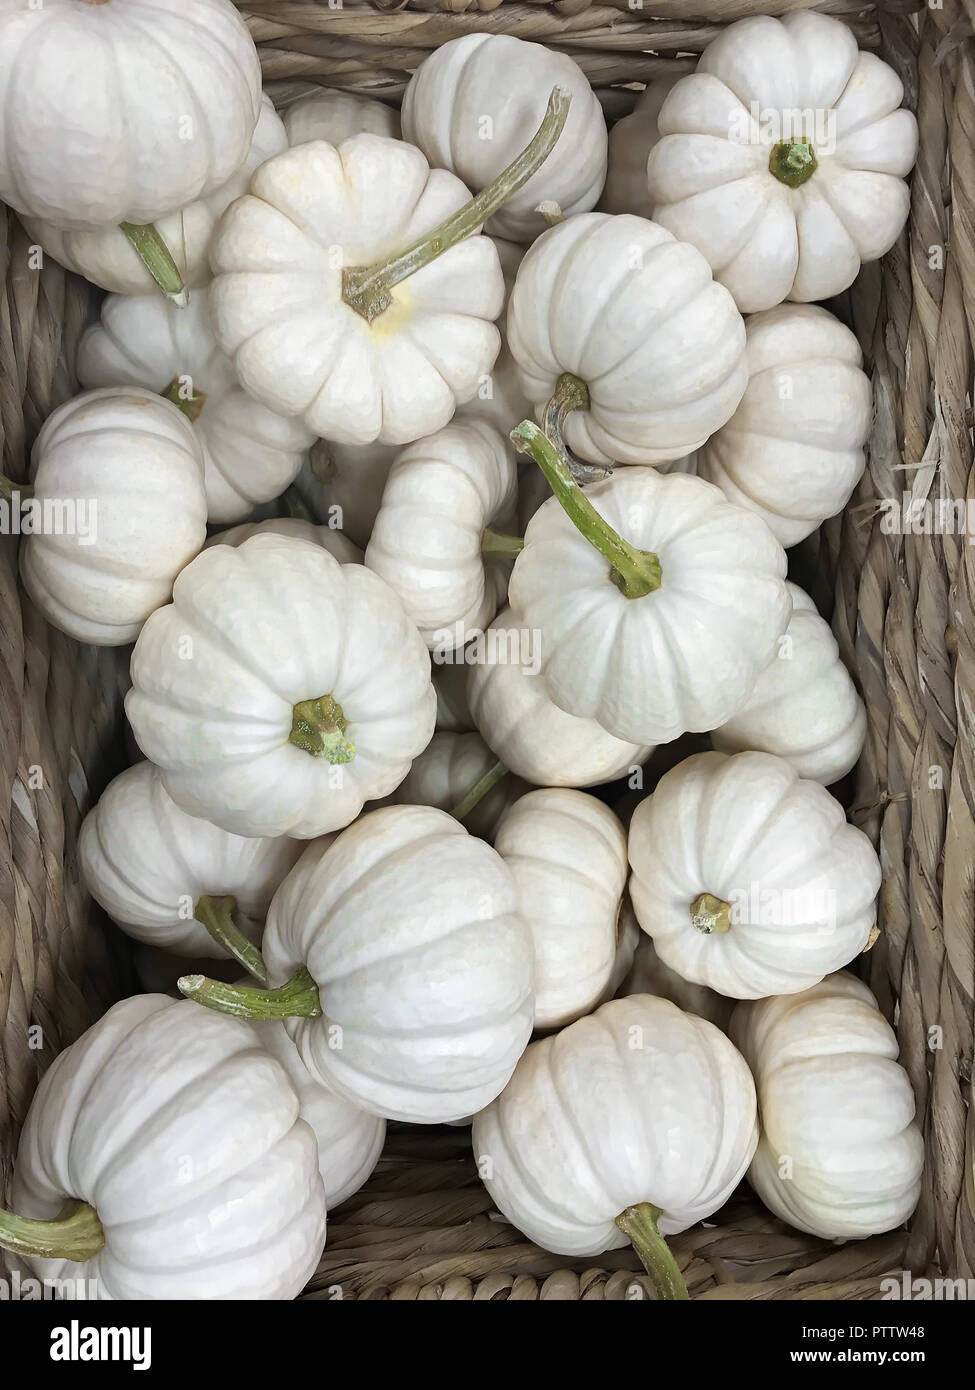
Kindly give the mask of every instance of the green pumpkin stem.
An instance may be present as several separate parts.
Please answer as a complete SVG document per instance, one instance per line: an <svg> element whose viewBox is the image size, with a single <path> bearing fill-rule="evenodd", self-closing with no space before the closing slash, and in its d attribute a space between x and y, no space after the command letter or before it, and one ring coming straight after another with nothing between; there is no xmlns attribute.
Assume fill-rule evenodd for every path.
<svg viewBox="0 0 975 1390"><path fill-rule="evenodd" d="M561 506L581 534L610 562L610 579L627 599L642 598L661 588L661 570L656 554L639 550L625 541L597 511L574 478L568 463L545 433L531 421L523 421L510 435L516 448L534 459L544 474Z"/></svg>
<svg viewBox="0 0 975 1390"><path fill-rule="evenodd" d="M515 558L523 548L524 542L522 537L513 536L497 532L490 528L485 528L482 534L481 549L482 555L486 556L504 558Z"/></svg>
<svg viewBox="0 0 975 1390"><path fill-rule="evenodd" d="M105 1234L95 1209L86 1202L69 1202L58 1218L51 1220L39 1220L20 1217L0 1209L0 1247L21 1256L40 1258L62 1259L81 1263L94 1257L105 1245Z"/></svg>
<svg viewBox="0 0 975 1390"><path fill-rule="evenodd" d="M775 144L770 152L769 169L775 178L790 188L796 189L802 186L816 171L818 164L813 147L804 139L781 141Z"/></svg>
<svg viewBox="0 0 975 1390"><path fill-rule="evenodd" d="M232 896L219 896L203 895L196 904L195 917L205 928L219 949L233 958L249 973L263 983L267 984L267 971L260 949L247 939L234 922L233 914L236 909L236 899Z"/></svg>
<svg viewBox="0 0 975 1390"><path fill-rule="evenodd" d="M200 975L185 975L177 981L180 992L187 998L217 1012L255 1022L281 1020L294 1017L308 1018L321 1017L322 1011L318 988L308 969L302 967L285 984L274 989L229 984Z"/></svg>
<svg viewBox="0 0 975 1390"><path fill-rule="evenodd" d="M190 383L188 392L182 376L176 376L160 394L165 399L177 407L192 424L199 419L207 399L207 394L203 392L196 392Z"/></svg>
<svg viewBox="0 0 975 1390"><path fill-rule="evenodd" d="M509 770L505 764L499 760L492 765L470 788L458 804L453 807L450 813L456 820L463 820L478 804L488 792L506 776Z"/></svg>
<svg viewBox="0 0 975 1390"><path fill-rule="evenodd" d="M627 1235L654 1285L658 1298L665 1301L689 1301L689 1296L685 1281L674 1257L658 1228L660 1209L645 1201L628 1208L615 1218L615 1223L623 1233Z"/></svg>
<svg viewBox="0 0 975 1390"><path fill-rule="evenodd" d="M166 297L178 307L186 307L189 301L189 295L169 248L153 224L141 225L122 221L120 228L140 258L149 274Z"/></svg>
<svg viewBox="0 0 975 1390"><path fill-rule="evenodd" d="M388 260L372 266L348 267L343 270L343 300L369 324L390 307L392 288L474 233L510 199L539 169L559 139L567 119L571 97L568 91L557 87L552 89L545 114L537 132L521 154L475 197L428 233Z"/></svg>
<svg viewBox="0 0 975 1390"><path fill-rule="evenodd" d="M312 756L321 757L332 764L346 764L354 759L356 752L355 746L345 738L348 723L341 706L329 693L320 697L299 702L293 708L293 722L289 740L293 745Z"/></svg>

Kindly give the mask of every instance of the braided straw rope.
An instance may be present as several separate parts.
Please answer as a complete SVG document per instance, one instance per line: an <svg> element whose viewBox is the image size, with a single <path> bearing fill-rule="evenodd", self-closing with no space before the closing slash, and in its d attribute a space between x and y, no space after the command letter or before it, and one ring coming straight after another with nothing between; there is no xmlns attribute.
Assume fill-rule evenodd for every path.
<svg viewBox="0 0 975 1390"><path fill-rule="evenodd" d="M882 265L868 267L838 308L857 329L875 385L876 415L867 472L847 511L796 550L796 569L827 613L868 705L869 729L850 814L877 842L885 866L880 939L864 963L866 976L895 1025L924 1122L928 1162L924 1193L909 1230L839 1246L812 1239L775 1221L744 1187L714 1221L670 1240L693 1297L703 1299L861 1299L878 1297L881 1278L903 1268L975 1278L975 1107L971 1106L975 958L975 560L964 535L884 534L877 500L912 490L917 498L975 499L971 413L975 303L975 0L945 0L935 9L900 0L875 8L849 0L829 0L815 7L838 16L899 71L921 130L909 228ZM126 656L82 648L45 626L16 586L14 541L2 540L0 567L0 1186L6 1180L17 1133L38 1078L54 1055L112 1000L133 988L123 942L85 901L77 876L75 835L87 805L123 761L118 690ZM411 71L436 45L474 30L510 33L557 47L580 63L612 118L628 111L641 84L663 72L686 71L720 25L753 13L785 14L804 0L650 0L587 5L586 0L410 0L330 7L321 0L262 0L241 4L259 48L268 88L280 106L320 84L399 101ZM304 1298L615 1300L653 1296L629 1249L575 1262L541 1251L499 1218L476 1175L466 1130L391 1126L386 1151L371 1181L330 1218L328 1248ZM24 478L27 448L46 414L76 388L70 371L77 337L96 307L87 287L52 263L32 269L26 239L15 219L2 215L0 229L4 293L0 332L0 412L5 472Z"/></svg>

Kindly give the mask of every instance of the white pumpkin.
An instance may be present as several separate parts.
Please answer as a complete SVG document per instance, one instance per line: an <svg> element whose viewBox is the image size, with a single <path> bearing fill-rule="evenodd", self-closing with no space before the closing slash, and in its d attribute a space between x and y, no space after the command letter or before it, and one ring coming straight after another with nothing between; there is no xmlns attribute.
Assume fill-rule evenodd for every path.
<svg viewBox="0 0 975 1390"><path fill-rule="evenodd" d="M595 1008L608 984L616 957L618 921L627 874L627 844L624 829L612 811L594 797L577 790L554 788L527 792L508 812L495 838L495 847L515 877L523 915L532 934L535 956L535 1029L561 1028Z"/></svg>
<svg viewBox="0 0 975 1390"><path fill-rule="evenodd" d="M751 698L733 717L710 735L716 749L728 753L751 749L773 753L789 762L801 777L830 785L849 773L861 754L866 734L866 709L840 656L838 645L827 623L819 615L811 598L796 585L788 584L794 610L777 656L759 677Z"/></svg>
<svg viewBox="0 0 975 1390"><path fill-rule="evenodd" d="M224 184L245 160L261 106L261 73L255 46L240 15L230 0L197 0L189 21L184 0L99 0L95 3L23 3L7 0L0 12L0 84L8 112L0 134L0 197L17 211L71 228L150 223Z"/></svg>
<svg viewBox="0 0 975 1390"><path fill-rule="evenodd" d="M141 633L132 655L132 687L126 698L126 712L140 747L162 770L166 789L183 808L240 835L288 834L307 839L350 823L366 800L386 795L399 783L433 732L436 706L428 654L392 591L371 570L341 563L320 546L285 536L262 534L235 546L217 545L203 552L178 578L171 604L157 611Z"/></svg>
<svg viewBox="0 0 975 1390"><path fill-rule="evenodd" d="M526 134L538 128L550 90L559 85L572 96L563 138L544 165L487 225L492 234L524 243L545 229L546 220L537 210L541 203L555 203L566 217L594 207L606 176L607 132L600 104L578 64L569 55L504 34L474 33L441 44L417 67L402 101L403 136L422 150L432 165L452 171L475 192L485 188L523 149Z"/></svg>
<svg viewBox="0 0 975 1390"><path fill-rule="evenodd" d="M401 450L397 447L375 443L361 446L338 444L320 439L312 447L309 457L295 481L295 486L304 503L319 522L337 526L364 550L369 541L390 468Z"/></svg>
<svg viewBox="0 0 975 1390"><path fill-rule="evenodd" d="M594 720L615 737L640 744L666 743L684 732L708 731L727 720L750 696L760 674L772 660L791 613L784 553L761 519L728 503L715 487L683 474L662 475L648 468L626 468L582 493L538 431L529 426L530 444L560 487L560 498L576 518L574 523L555 497L544 504L530 522L509 582L509 600L520 624L540 634L542 672L551 699L569 713Z"/></svg>
<svg viewBox="0 0 975 1390"><path fill-rule="evenodd" d="M490 621L505 598L512 551L503 544L521 545L509 535L515 524L517 477L513 455L497 429L481 420L469 419L448 426L404 449L391 468L366 553L366 563L395 591L429 647L444 653L458 647Z"/></svg>
<svg viewBox="0 0 975 1390"><path fill-rule="evenodd" d="M78 347L77 372L82 386L136 385L166 396L191 421L202 449L209 522L218 523L236 522L250 515L256 505L280 496L296 476L314 437L300 422L277 415L247 395L238 384L231 360L219 349L211 331L208 290L194 292L189 305L181 308L156 293L142 296L108 296L102 307L100 321L87 329Z"/></svg>
<svg viewBox="0 0 975 1390"><path fill-rule="evenodd" d="M682 79L666 99L658 117L660 139L649 155L648 182L656 221L700 249L744 313L770 308L784 300L813 301L837 295L854 281L862 263L875 260L891 249L909 213L909 190L904 180L915 162L918 138L916 117L901 107L904 86L896 72L873 53L859 51L851 30L838 20L806 9L779 19L755 15L724 28L705 50L695 73Z"/></svg>
<svg viewBox="0 0 975 1390"><path fill-rule="evenodd" d="M191 957L218 957L221 948L196 915L201 898L232 898L235 925L253 942L259 941L271 896L300 854L301 844L288 838L243 838L184 812L167 793L159 769L145 760L124 771L111 782L82 824L78 845L80 867L88 891L131 937Z"/></svg>
<svg viewBox="0 0 975 1390"><path fill-rule="evenodd" d="M88 392L65 403L48 416L32 452L34 533L28 536L20 552L21 575L28 594L49 622L80 641L113 647L133 641L149 614L168 601L176 575L198 552L206 539L206 506L202 451L191 426L177 408L148 391L129 386Z"/></svg>
<svg viewBox="0 0 975 1390"><path fill-rule="evenodd" d="M316 1138L320 1172L325 1192L326 1206L329 1212L355 1193L370 1177L379 1159L385 1141L386 1119L368 1113L328 1089L309 1073L283 1023L272 1023L260 1029L261 1042L284 1069L298 1098L301 1118L310 1126Z"/></svg>
<svg viewBox="0 0 975 1390"><path fill-rule="evenodd" d="M341 563L363 564L363 552L338 530L328 525L322 525L297 517L279 517L258 522L244 523L217 533L208 540L206 548L219 544L239 545L255 535L267 534L278 535L306 541L319 545Z"/></svg>
<svg viewBox="0 0 975 1390"><path fill-rule="evenodd" d="M562 427L567 446L586 461L650 464L683 456L699 446L734 413L746 386L745 327L729 293L713 281L706 261L694 247L677 241L663 228L636 216L586 213L553 227L534 243L521 264L508 307L507 334L524 393L534 403L539 420L567 376L575 389L575 402Z"/></svg>
<svg viewBox="0 0 975 1390"><path fill-rule="evenodd" d="M567 713L550 699L545 681L531 657L541 655L532 651L533 638L530 630L522 626L508 607L497 615L484 637L482 658L467 666L467 695L472 717L485 742L514 773L537 785L583 787L610 781L643 764L651 747L617 739L593 720Z"/></svg>
<svg viewBox="0 0 975 1390"><path fill-rule="evenodd" d="M751 1066L758 1090L761 1136L748 1179L768 1207L789 1225L828 1240L858 1239L892 1230L910 1218L920 1196L924 1161L924 1140L915 1116L915 1098L908 1075L898 1063L898 1041L865 984L844 971L798 994L737 1005L731 1023L732 1036Z"/></svg>
<svg viewBox="0 0 975 1390"><path fill-rule="evenodd" d="M156 229L168 248L185 286L194 291L210 282L209 248L216 225L228 205L246 192L253 171L267 159L288 147L286 131L270 100L264 96L250 146L243 163L224 182L210 192L155 219ZM30 238L58 263L107 290L127 295L158 294L156 282L124 232L115 224L69 230L39 218L24 218L24 224Z"/></svg>
<svg viewBox="0 0 975 1390"><path fill-rule="evenodd" d="M458 404L472 397L497 356L501 340L493 322L503 306L503 282L497 254L491 239L476 234L447 247L439 258L388 289L388 306L369 320L345 298L343 271L386 261L435 228L468 201L467 189L451 173L430 168L420 151L400 141L364 134L345 141L339 149L319 140L299 145L269 160L253 176L250 192L227 210L212 247L214 325L218 342L233 359L242 386L276 413L300 417L313 433L347 444L405 444L447 425Z"/></svg>
<svg viewBox="0 0 975 1390"><path fill-rule="evenodd" d="M720 1030L664 1000L645 995L613 1000L554 1035L530 1045L501 1096L473 1119L473 1148L486 1188L503 1214L528 1237L554 1253L585 1257L623 1246L630 1237L664 1298L687 1297L681 1276L660 1235L680 1231L711 1215L728 1199L744 1175L757 1143L755 1089L744 1059Z"/></svg>
<svg viewBox="0 0 975 1390"><path fill-rule="evenodd" d="M503 1088L529 1038L533 1014L531 937L519 911L514 878L495 851L442 811L420 806L389 806L364 815L328 848L312 844L271 901L263 946L271 990L239 990L194 976L184 977L179 988L208 1007L285 1020L306 1068L325 1086L371 1113L414 1123L440 1123L464 1118L490 1101Z"/></svg>
<svg viewBox="0 0 975 1390"><path fill-rule="evenodd" d="M737 999L799 992L850 961L865 948L876 921L876 899L881 880L880 861L865 834L846 822L842 806L818 783L800 779L792 765L768 753L746 752L731 756L709 751L687 759L663 777L652 794L636 809L629 828L630 894L640 925L652 938L659 958L683 978Z"/></svg>
<svg viewBox="0 0 975 1390"><path fill-rule="evenodd" d="M20 1141L12 1190L13 1216L0 1212L0 1244L22 1255L38 1278L60 1280L60 1297L144 1301L290 1300L297 1296L315 1269L324 1245L326 1209L313 1132L299 1116L299 1101L281 1065L265 1050L255 1028L238 1020L202 1015L195 1006L160 995L142 995L120 1002L57 1058L38 1086Z"/></svg>
<svg viewBox="0 0 975 1390"><path fill-rule="evenodd" d="M622 941L632 944L628 966L617 981L614 995L621 996L649 994L669 1000L686 1012L707 1020L726 1032L735 1003L705 986L685 980L662 961L656 952L652 939L641 930L628 895L624 897L621 917Z"/></svg>
<svg viewBox="0 0 975 1390"><path fill-rule="evenodd" d="M378 101L335 89L324 88L298 99L283 112L283 119L289 142L292 146L315 140L324 140L336 146L354 135L366 133L398 139L401 134L399 113L392 107Z"/></svg>
<svg viewBox="0 0 975 1390"><path fill-rule="evenodd" d="M659 139L657 120L663 102L681 76L660 77L650 82L638 96L631 113L616 122L609 131L607 177L598 206L599 211L613 214L628 213L652 220L653 208L647 185L647 165L650 151Z"/></svg>
<svg viewBox="0 0 975 1390"><path fill-rule="evenodd" d="M391 796L394 803L430 806L452 813L477 786L479 782L493 772L497 765L495 755L476 732L458 733L440 731L435 733L427 747L414 761L407 776ZM471 834L493 842L498 827L511 807L529 789L522 779L499 770L498 780L483 793L471 809L463 814L463 822Z"/></svg>
<svg viewBox="0 0 975 1390"><path fill-rule="evenodd" d="M852 332L819 306L786 304L752 316L746 322L748 385L734 416L710 439L697 456L697 474L720 487L729 500L760 515L783 546L790 547L811 533L821 522L844 509L865 467L864 448L872 423L872 387L863 370L861 348Z"/></svg>

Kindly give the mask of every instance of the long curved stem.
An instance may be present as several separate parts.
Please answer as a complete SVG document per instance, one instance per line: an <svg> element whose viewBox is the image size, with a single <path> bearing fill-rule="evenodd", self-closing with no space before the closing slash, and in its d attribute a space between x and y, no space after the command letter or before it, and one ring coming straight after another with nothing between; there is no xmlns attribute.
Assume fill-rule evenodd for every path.
<svg viewBox="0 0 975 1390"><path fill-rule="evenodd" d="M89 1260L105 1246L104 1230L94 1208L86 1202L69 1203L59 1217L53 1220L38 1220L20 1217L0 1209L0 1247L19 1255L38 1258L60 1258L79 1263Z"/></svg>
<svg viewBox="0 0 975 1390"><path fill-rule="evenodd" d="M657 1224L662 1211L646 1201L628 1208L615 1218L615 1224L627 1235L653 1283L659 1299L669 1301L689 1301L689 1296L684 1279L671 1251L660 1233Z"/></svg>
<svg viewBox="0 0 975 1390"><path fill-rule="evenodd" d="M169 248L153 224L140 225L122 221L120 228L139 256L149 274L166 297L178 307L186 307L189 301L189 295Z"/></svg>
<svg viewBox="0 0 975 1390"><path fill-rule="evenodd" d="M524 548L524 538L500 533L488 527L482 532L481 547L482 555L503 558L514 558Z"/></svg>
<svg viewBox="0 0 975 1390"><path fill-rule="evenodd" d="M584 411L590 409L590 395L588 386L582 379L567 372L560 375L556 383L556 389L546 405L543 416L543 428L546 435L566 462L573 477L580 485L602 480L612 473L612 467L585 463L576 458L570 451L564 441L563 432L566 419L573 410Z"/></svg>
<svg viewBox="0 0 975 1390"><path fill-rule="evenodd" d="M562 133L572 97L566 89L552 88L545 115L536 134L520 155L475 197L431 231L388 260L377 265L346 268L343 272L343 300L369 323L390 307L393 287L475 232L530 179L546 159Z"/></svg>
<svg viewBox="0 0 975 1390"><path fill-rule="evenodd" d="M267 984L267 971L263 957L258 947L248 940L233 921L233 914L236 908L236 899L232 896L219 896L203 895L196 904L195 917L205 928L220 950L231 956L252 975L263 983Z"/></svg>
<svg viewBox="0 0 975 1390"><path fill-rule="evenodd" d="M474 783L459 803L451 809L450 813L456 820L463 820L477 805L490 790L506 776L509 770L505 764L499 760L491 766L485 774Z"/></svg>
<svg viewBox="0 0 975 1390"><path fill-rule="evenodd" d="M187 998L215 1011L255 1022L278 1020L294 1017L312 1018L321 1016L322 1008L317 985L308 970L303 967L283 985L275 989L262 989L224 983L201 975L182 976L177 982L180 992Z"/></svg>
<svg viewBox="0 0 975 1390"><path fill-rule="evenodd" d="M626 542L596 510L573 477L568 464L545 433L531 421L524 421L509 435L517 449L531 456L543 472L561 506L578 530L610 563L610 577L626 598L637 599L653 592L661 586L661 569L657 556L650 552L641 551Z"/></svg>

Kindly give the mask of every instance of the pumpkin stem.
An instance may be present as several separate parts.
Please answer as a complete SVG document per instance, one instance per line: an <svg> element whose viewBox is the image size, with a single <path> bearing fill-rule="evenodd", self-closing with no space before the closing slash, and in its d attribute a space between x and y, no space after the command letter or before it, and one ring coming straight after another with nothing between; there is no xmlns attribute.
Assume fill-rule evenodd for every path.
<svg viewBox="0 0 975 1390"><path fill-rule="evenodd" d="M122 221L120 228L139 256L148 272L166 297L178 307L186 307L189 301L189 295L169 248L153 224L140 225Z"/></svg>
<svg viewBox="0 0 975 1390"><path fill-rule="evenodd" d="M70 1202L56 1220L38 1220L20 1217L0 1209L0 1247L22 1256L45 1258L64 1259L79 1263L92 1259L105 1245L104 1231L94 1208L84 1201Z"/></svg>
<svg viewBox="0 0 975 1390"><path fill-rule="evenodd" d="M15 482L4 475L0 473L0 498L12 506L15 500L27 500L33 496L33 489L29 484ZM13 526L9 530L13 532Z"/></svg>
<svg viewBox="0 0 975 1390"><path fill-rule="evenodd" d="M560 504L578 530L610 563L610 579L627 599L643 598L661 587L661 570L658 558L654 553L639 550L624 540L596 510L573 477L569 466L550 439L532 422L525 420L509 436L519 451L529 454L540 467Z"/></svg>
<svg viewBox="0 0 975 1390"><path fill-rule="evenodd" d="M553 200L544 200L533 210L544 219L549 229L567 220L559 204Z"/></svg>
<svg viewBox="0 0 975 1390"><path fill-rule="evenodd" d="M356 754L355 746L346 740L345 735L348 726L341 705L329 694L317 698L299 702L293 708L293 722L289 741L298 748L314 756L322 757L332 764L345 764L351 762Z"/></svg>
<svg viewBox="0 0 975 1390"><path fill-rule="evenodd" d="M731 928L731 905L707 892L701 894L690 904L689 908L692 925L703 934L726 934Z"/></svg>
<svg viewBox="0 0 975 1390"><path fill-rule="evenodd" d="M267 984L267 970L259 948L248 940L233 921L233 914L236 908L236 898L230 895L222 896L203 895L196 904L195 917L205 928L218 947L232 957L252 975L263 983Z"/></svg>
<svg viewBox="0 0 975 1390"><path fill-rule="evenodd" d="M482 534L481 551L483 555L504 558L513 558L523 549L524 543L523 538L499 533L490 528L485 528Z"/></svg>
<svg viewBox="0 0 975 1390"><path fill-rule="evenodd" d="M769 161L769 169L773 176L788 187L795 189L803 185L816 171L818 164L812 145L803 139L779 141L771 149Z"/></svg>
<svg viewBox="0 0 975 1390"><path fill-rule="evenodd" d="M658 1229L658 1221L662 1211L652 1204L645 1202L627 1208L615 1218L615 1223L628 1237L652 1281L659 1299L669 1301L689 1301L689 1296L684 1279L673 1255Z"/></svg>
<svg viewBox="0 0 975 1390"><path fill-rule="evenodd" d="M302 967L283 985L275 989L228 984L200 975L182 976L177 983L180 992L187 998L215 1011L254 1022L278 1020L294 1017L312 1018L321 1016L322 1008L317 985L308 970Z"/></svg>
<svg viewBox="0 0 975 1390"><path fill-rule="evenodd" d="M574 410L588 410L591 404L588 386L582 379L566 371L557 379L555 392L546 405L543 416L543 427L545 433L566 462L574 479L582 485L603 479L611 474L613 468L584 463L573 456L564 442L563 431L566 418Z"/></svg>
<svg viewBox="0 0 975 1390"><path fill-rule="evenodd" d="M552 88L545 114L537 132L521 154L476 196L428 233L388 260L372 266L348 267L343 270L343 300L369 323L389 308L392 301L391 290L396 285L478 230L533 176L548 156L562 133L572 97L565 89Z"/></svg>
<svg viewBox="0 0 975 1390"><path fill-rule="evenodd" d="M192 424L199 419L207 399L207 394L203 392L195 392L190 378L177 375L160 394L165 399L176 406Z"/></svg>
<svg viewBox="0 0 975 1390"><path fill-rule="evenodd" d="M499 760L491 766L485 774L474 783L459 803L449 812L456 820L462 820L472 811L488 792L506 776L509 770L505 764Z"/></svg>

